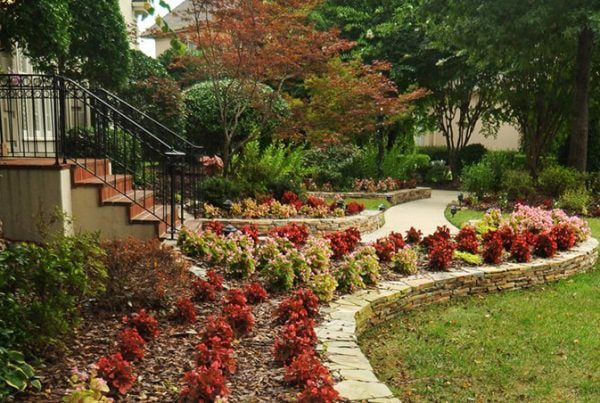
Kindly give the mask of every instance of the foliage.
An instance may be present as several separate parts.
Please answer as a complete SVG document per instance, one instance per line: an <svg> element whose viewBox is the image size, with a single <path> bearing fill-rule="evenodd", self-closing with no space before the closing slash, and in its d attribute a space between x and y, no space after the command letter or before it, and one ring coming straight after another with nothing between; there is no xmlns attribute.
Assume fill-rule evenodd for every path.
<svg viewBox="0 0 600 403"><path fill-rule="evenodd" d="M559 207L581 214L587 214L589 205L592 199L588 191L584 188L577 189L570 189L564 192L561 196L558 202Z"/></svg>
<svg viewBox="0 0 600 403"><path fill-rule="evenodd" d="M220 398L226 398L229 393L223 373L219 367L221 363L214 361L209 367L202 366L188 372L184 376L185 385L181 391L180 396L180 401L186 403L193 403L201 401L212 402L216 401Z"/></svg>
<svg viewBox="0 0 600 403"><path fill-rule="evenodd" d="M216 177L212 177L206 178L200 182L197 196L202 200L217 206L222 206L226 200L235 200L242 196L245 192L245 185L241 182L226 178L214 176Z"/></svg>
<svg viewBox="0 0 600 403"><path fill-rule="evenodd" d="M477 254L478 252L479 245L475 228L471 226L464 226L455 237L455 241L457 242L457 247L458 251L464 252L468 252L472 254Z"/></svg>
<svg viewBox="0 0 600 403"><path fill-rule="evenodd" d="M289 383L296 385L303 385L307 383L307 381L317 379L322 377L329 376L329 371L320 361L313 351L308 350L308 351L303 352L294 358L288 366L286 366L285 371L284 380Z"/></svg>
<svg viewBox="0 0 600 403"><path fill-rule="evenodd" d="M284 226L276 227L272 228L269 232L271 236L275 236L284 238L288 240L294 244L294 246L298 248L305 244L309 236L309 231L307 225L302 224L291 223Z"/></svg>
<svg viewBox="0 0 600 403"><path fill-rule="evenodd" d="M107 241L101 244L106 252L102 259L108 273L108 279L105 292L100 304L113 310L134 309L145 307L161 308L170 305L178 296L181 289L185 287L190 278L189 263L172 247L162 244L159 240L143 241L132 238L123 240Z"/></svg>
<svg viewBox="0 0 600 403"><path fill-rule="evenodd" d="M365 205L361 203L353 202L349 202L346 206L346 215L355 215L360 213L365 210Z"/></svg>
<svg viewBox="0 0 600 403"><path fill-rule="evenodd" d="M526 236L520 235L515 238L510 248L510 252L511 258L520 263L525 263L530 261L531 257L531 247L528 241Z"/></svg>
<svg viewBox="0 0 600 403"><path fill-rule="evenodd" d="M132 366L128 361L123 359L121 353L116 353L109 356L103 357L100 358L97 363L99 376L106 380L109 386L124 396L130 390L135 382L136 378L133 372Z"/></svg>
<svg viewBox="0 0 600 403"><path fill-rule="evenodd" d="M357 249L349 258L350 259L354 260L355 264L360 268L360 275L364 284L368 286L374 286L379 282L380 276L380 266L375 249L371 246L364 246Z"/></svg>
<svg viewBox="0 0 600 403"><path fill-rule="evenodd" d="M484 235L483 251L482 255L485 262L491 264L498 264L502 261L503 247L502 239L500 235L497 231L491 231Z"/></svg>
<svg viewBox="0 0 600 403"><path fill-rule="evenodd" d="M452 180L453 176L451 170L444 160L439 160L435 161L431 161L425 175L425 180L430 183L437 184L441 184L446 183Z"/></svg>
<svg viewBox="0 0 600 403"><path fill-rule="evenodd" d="M130 316L123 317L123 323L136 329L141 337L145 340L149 341L157 337L160 333L158 325L158 321L154 317L147 313L145 309L141 309L135 313Z"/></svg>
<svg viewBox="0 0 600 403"><path fill-rule="evenodd" d="M266 290L262 286L259 282L255 282L244 285L244 294L247 300L251 304L256 304L264 302L268 300L268 294Z"/></svg>
<svg viewBox="0 0 600 403"><path fill-rule="evenodd" d="M280 334L276 339L273 347L275 362L283 364L290 364L292 360L306 350L311 350L317 341L317 337L314 330L314 320L305 318L304 319L288 323L284 326Z"/></svg>
<svg viewBox="0 0 600 403"><path fill-rule="evenodd" d="M312 173L313 180L320 186L327 183L336 188L342 189L350 186L354 175L349 174L355 162L364 151L355 145L349 144L330 144L310 148L305 152L304 159L305 163Z"/></svg>
<svg viewBox="0 0 600 403"><path fill-rule="evenodd" d="M450 240L438 237L432 242L428 248L428 259L429 257L428 267L432 270L444 271L448 269L451 262L456 245Z"/></svg>
<svg viewBox="0 0 600 403"><path fill-rule="evenodd" d="M313 292L320 302L329 302L333 300L335 291L338 287L338 283L333 275L329 273L319 273L312 275L310 279L307 284L308 288Z"/></svg>
<svg viewBox="0 0 600 403"><path fill-rule="evenodd" d="M559 165L550 165L542 170L538 178L538 183L541 190L547 194L558 198L568 190L583 188L583 179L581 174L573 168L564 167Z"/></svg>
<svg viewBox="0 0 600 403"><path fill-rule="evenodd" d="M528 198L533 192L533 180L527 171L509 170L504 173L501 184L501 189L506 192L510 200L523 200Z"/></svg>
<svg viewBox="0 0 600 403"><path fill-rule="evenodd" d="M4 346L16 346L24 348L24 351L37 353L62 345L61 339L80 321L79 304L91 297L101 295L104 290L106 278L106 269L102 262L104 252L100 247L97 235L82 234L77 236L56 238L41 246L25 243L16 243L0 253L0 322L4 328L12 330Z"/></svg>
<svg viewBox="0 0 600 403"><path fill-rule="evenodd" d="M478 163L482 160L487 152L487 150L482 144L476 143L474 144L469 144L462 148L458 153L458 157L460 164L461 169L468 166Z"/></svg>
<svg viewBox="0 0 600 403"><path fill-rule="evenodd" d="M96 369L92 368L89 373L79 370L75 367L72 371L69 381L71 388L63 398L63 403L77 403L90 401L96 403L110 403L114 400L105 396L110 390L105 380L99 377Z"/></svg>
<svg viewBox="0 0 600 403"><path fill-rule="evenodd" d="M296 291L289 297L280 302L275 313L276 321L282 324L299 320L305 318L315 318L319 311L319 303L318 299L311 290L304 288Z"/></svg>
<svg viewBox="0 0 600 403"><path fill-rule="evenodd" d="M406 231L406 237L405 235L406 243L415 245L420 243L422 237L422 233L421 230L418 230L413 227L410 228L410 229Z"/></svg>
<svg viewBox="0 0 600 403"><path fill-rule="evenodd" d="M119 346L119 351L122 355L124 359L131 362L132 361L139 360L143 359L145 352L145 347L146 341L141 337L136 328L127 328L118 334Z"/></svg>
<svg viewBox="0 0 600 403"><path fill-rule="evenodd" d="M540 233L535 237L534 246L534 255L545 258L553 257L556 253L557 249L557 244L554 238L551 233L545 231Z"/></svg>
<svg viewBox="0 0 600 403"><path fill-rule="evenodd" d="M21 352L0 347L0 399L8 399L11 395L24 391L28 388L32 388L37 390L41 390L41 384L39 380L35 375L34 369L26 362L24 357Z"/></svg>
<svg viewBox="0 0 600 403"><path fill-rule="evenodd" d="M219 337L214 337L209 344L202 342L196 346L197 353L196 363L197 367L209 367L213 365L223 372L224 375L230 375L235 373L237 369L237 364L233 354L233 349L225 343L222 342Z"/></svg>
<svg viewBox="0 0 600 403"><path fill-rule="evenodd" d="M310 269L313 274L329 273L331 264L330 258L332 253L328 240L318 237L309 237L302 251L305 260Z"/></svg>
<svg viewBox="0 0 600 403"><path fill-rule="evenodd" d="M464 190L473 193L479 197L483 197L487 193L494 190L496 184L492 168L488 165L482 162L474 164L463 169L461 178L462 180L462 186Z"/></svg>
<svg viewBox="0 0 600 403"><path fill-rule="evenodd" d="M361 240L361 236L359 231L353 227L347 229L343 231L339 231L331 233L325 235L325 238L329 240L330 244L333 254L333 259L340 259L353 251Z"/></svg>
<svg viewBox="0 0 600 403"><path fill-rule="evenodd" d="M397 251L392 257L390 263L390 268L394 271L403 274L409 275L416 274L418 269L417 267L418 255L414 247L407 247Z"/></svg>
<svg viewBox="0 0 600 403"><path fill-rule="evenodd" d="M184 323L192 323L196 321L197 316L196 309L190 298L186 297L180 297L175 304L175 310L174 317L178 320Z"/></svg>
<svg viewBox="0 0 600 403"><path fill-rule="evenodd" d="M561 251L569 250L576 244L577 238L575 231L572 226L566 223L561 223L554 226L551 231L551 236L555 241L557 245L557 249Z"/></svg>
<svg viewBox="0 0 600 403"><path fill-rule="evenodd" d="M233 330L235 335L239 337L244 336L250 333L254 327L255 321L251 306L245 305L227 304L223 309L223 315L225 319L230 325Z"/></svg>
<svg viewBox="0 0 600 403"><path fill-rule="evenodd" d="M453 254L454 259L456 259L464 262L470 265L478 266L482 264L483 260L481 256L477 254L472 253L458 250L455 250Z"/></svg>
<svg viewBox="0 0 600 403"><path fill-rule="evenodd" d="M288 255L277 255L267 263L265 267L260 271L267 284L269 289L283 291L289 290L293 287L295 279L294 261L290 259Z"/></svg>
<svg viewBox="0 0 600 403"><path fill-rule="evenodd" d="M328 380L323 381L322 377L315 380L308 380L306 386L302 392L298 397L298 403L309 403L313 402L332 403L339 400L339 394Z"/></svg>
<svg viewBox="0 0 600 403"><path fill-rule="evenodd" d="M218 273L213 269L209 269L207 272L206 280L199 278L195 279L192 283L192 293L195 300L199 302L213 301L216 300L217 295L217 291L220 291L223 287L223 276Z"/></svg>
<svg viewBox="0 0 600 403"><path fill-rule="evenodd" d="M234 337L234 331L224 316L215 317L211 315L206 320L206 324L199 334L202 340L206 345L210 345L214 341L218 339L219 345L230 347Z"/></svg>

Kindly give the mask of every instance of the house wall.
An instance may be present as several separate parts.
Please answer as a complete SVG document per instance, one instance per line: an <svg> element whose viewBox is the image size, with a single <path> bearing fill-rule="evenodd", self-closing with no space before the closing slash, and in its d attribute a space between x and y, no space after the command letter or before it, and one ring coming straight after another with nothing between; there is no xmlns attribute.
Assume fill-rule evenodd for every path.
<svg viewBox="0 0 600 403"><path fill-rule="evenodd" d="M18 240L41 241L41 237L38 228L41 223L48 223L57 210L62 212L68 216L72 216L70 171L67 166L27 167L0 167L0 220L4 225L4 234L7 239ZM51 233L72 233L72 225L68 222L60 220L47 226Z"/></svg>
<svg viewBox="0 0 600 403"><path fill-rule="evenodd" d="M170 36L162 36L164 37L159 37L154 39L155 43L155 57L159 56L168 50L171 46L170 42L171 42L172 37Z"/></svg>
<svg viewBox="0 0 600 403"><path fill-rule="evenodd" d="M514 126L507 124L502 125L495 136L486 137L482 132L482 123L478 122L469 144L474 144L478 143L484 145L487 149L494 150L518 150L520 143L520 135L518 131ZM416 138L416 144L420 146L446 146L445 138L441 132L433 132Z"/></svg>

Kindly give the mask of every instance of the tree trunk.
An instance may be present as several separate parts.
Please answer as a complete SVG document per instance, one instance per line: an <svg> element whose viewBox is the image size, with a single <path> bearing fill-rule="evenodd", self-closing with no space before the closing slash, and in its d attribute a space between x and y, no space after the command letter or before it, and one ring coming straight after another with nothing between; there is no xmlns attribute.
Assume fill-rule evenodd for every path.
<svg viewBox="0 0 600 403"><path fill-rule="evenodd" d="M223 163L223 175L224 177L228 177L230 170L230 142L225 139L224 142L222 153L223 153L222 157Z"/></svg>
<svg viewBox="0 0 600 403"><path fill-rule="evenodd" d="M589 100L592 58L593 44L593 31L586 25L579 34L578 44L575 67L575 92L573 102L573 108L572 123L569 147L568 164L573 167L582 172L586 171L587 159L588 138L589 124Z"/></svg>

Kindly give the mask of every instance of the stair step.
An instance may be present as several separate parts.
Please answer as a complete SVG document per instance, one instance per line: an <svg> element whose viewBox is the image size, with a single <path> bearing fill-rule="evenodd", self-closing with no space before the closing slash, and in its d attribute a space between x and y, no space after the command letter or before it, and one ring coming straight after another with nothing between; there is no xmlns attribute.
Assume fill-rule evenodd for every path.
<svg viewBox="0 0 600 403"><path fill-rule="evenodd" d="M80 186L101 186L101 200L104 201L122 193L131 191L133 188L133 177L129 175L116 174L118 175L110 175L99 177L93 177L75 181L75 185Z"/></svg>
<svg viewBox="0 0 600 403"><path fill-rule="evenodd" d="M144 211L131 219L131 223L150 224L155 224L157 227L157 237L162 238L167 237L167 230L171 220L170 207L165 205L160 205L160 204L150 209L153 212ZM176 226L180 225L179 224L179 219L176 215ZM165 217L165 222L157 217Z"/></svg>
<svg viewBox="0 0 600 403"><path fill-rule="evenodd" d="M105 159L75 159L75 164L76 162L74 173L74 180L77 181L83 180L97 176L109 175L111 170L109 161Z"/></svg>
<svg viewBox="0 0 600 403"><path fill-rule="evenodd" d="M119 193L103 201L104 204L115 205L122 205L129 206L129 217L135 217L144 212L148 209L152 209L154 205L154 192L149 190L141 189L135 189L123 194Z"/></svg>

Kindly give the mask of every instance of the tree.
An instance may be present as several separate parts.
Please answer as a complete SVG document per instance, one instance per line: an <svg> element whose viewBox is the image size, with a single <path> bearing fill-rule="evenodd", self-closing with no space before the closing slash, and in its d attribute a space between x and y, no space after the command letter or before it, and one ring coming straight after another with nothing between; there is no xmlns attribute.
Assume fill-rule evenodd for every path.
<svg viewBox="0 0 600 403"><path fill-rule="evenodd" d="M197 44L198 62L210 85L218 107L223 142L221 154L224 164L224 175L229 175L231 156L242 149L246 143L257 137L258 133L240 133L240 119L249 107L259 112L259 117L264 120L270 119L271 104L279 99L287 83L292 80L301 80L304 76L321 68L332 55L344 48L345 44L339 41L335 31L317 31L308 18L309 13L315 6L317 1L289 0L262 1L258 0L190 0L192 5L188 19L191 26L182 34ZM273 90L270 94L260 90L263 84L268 84Z"/></svg>

